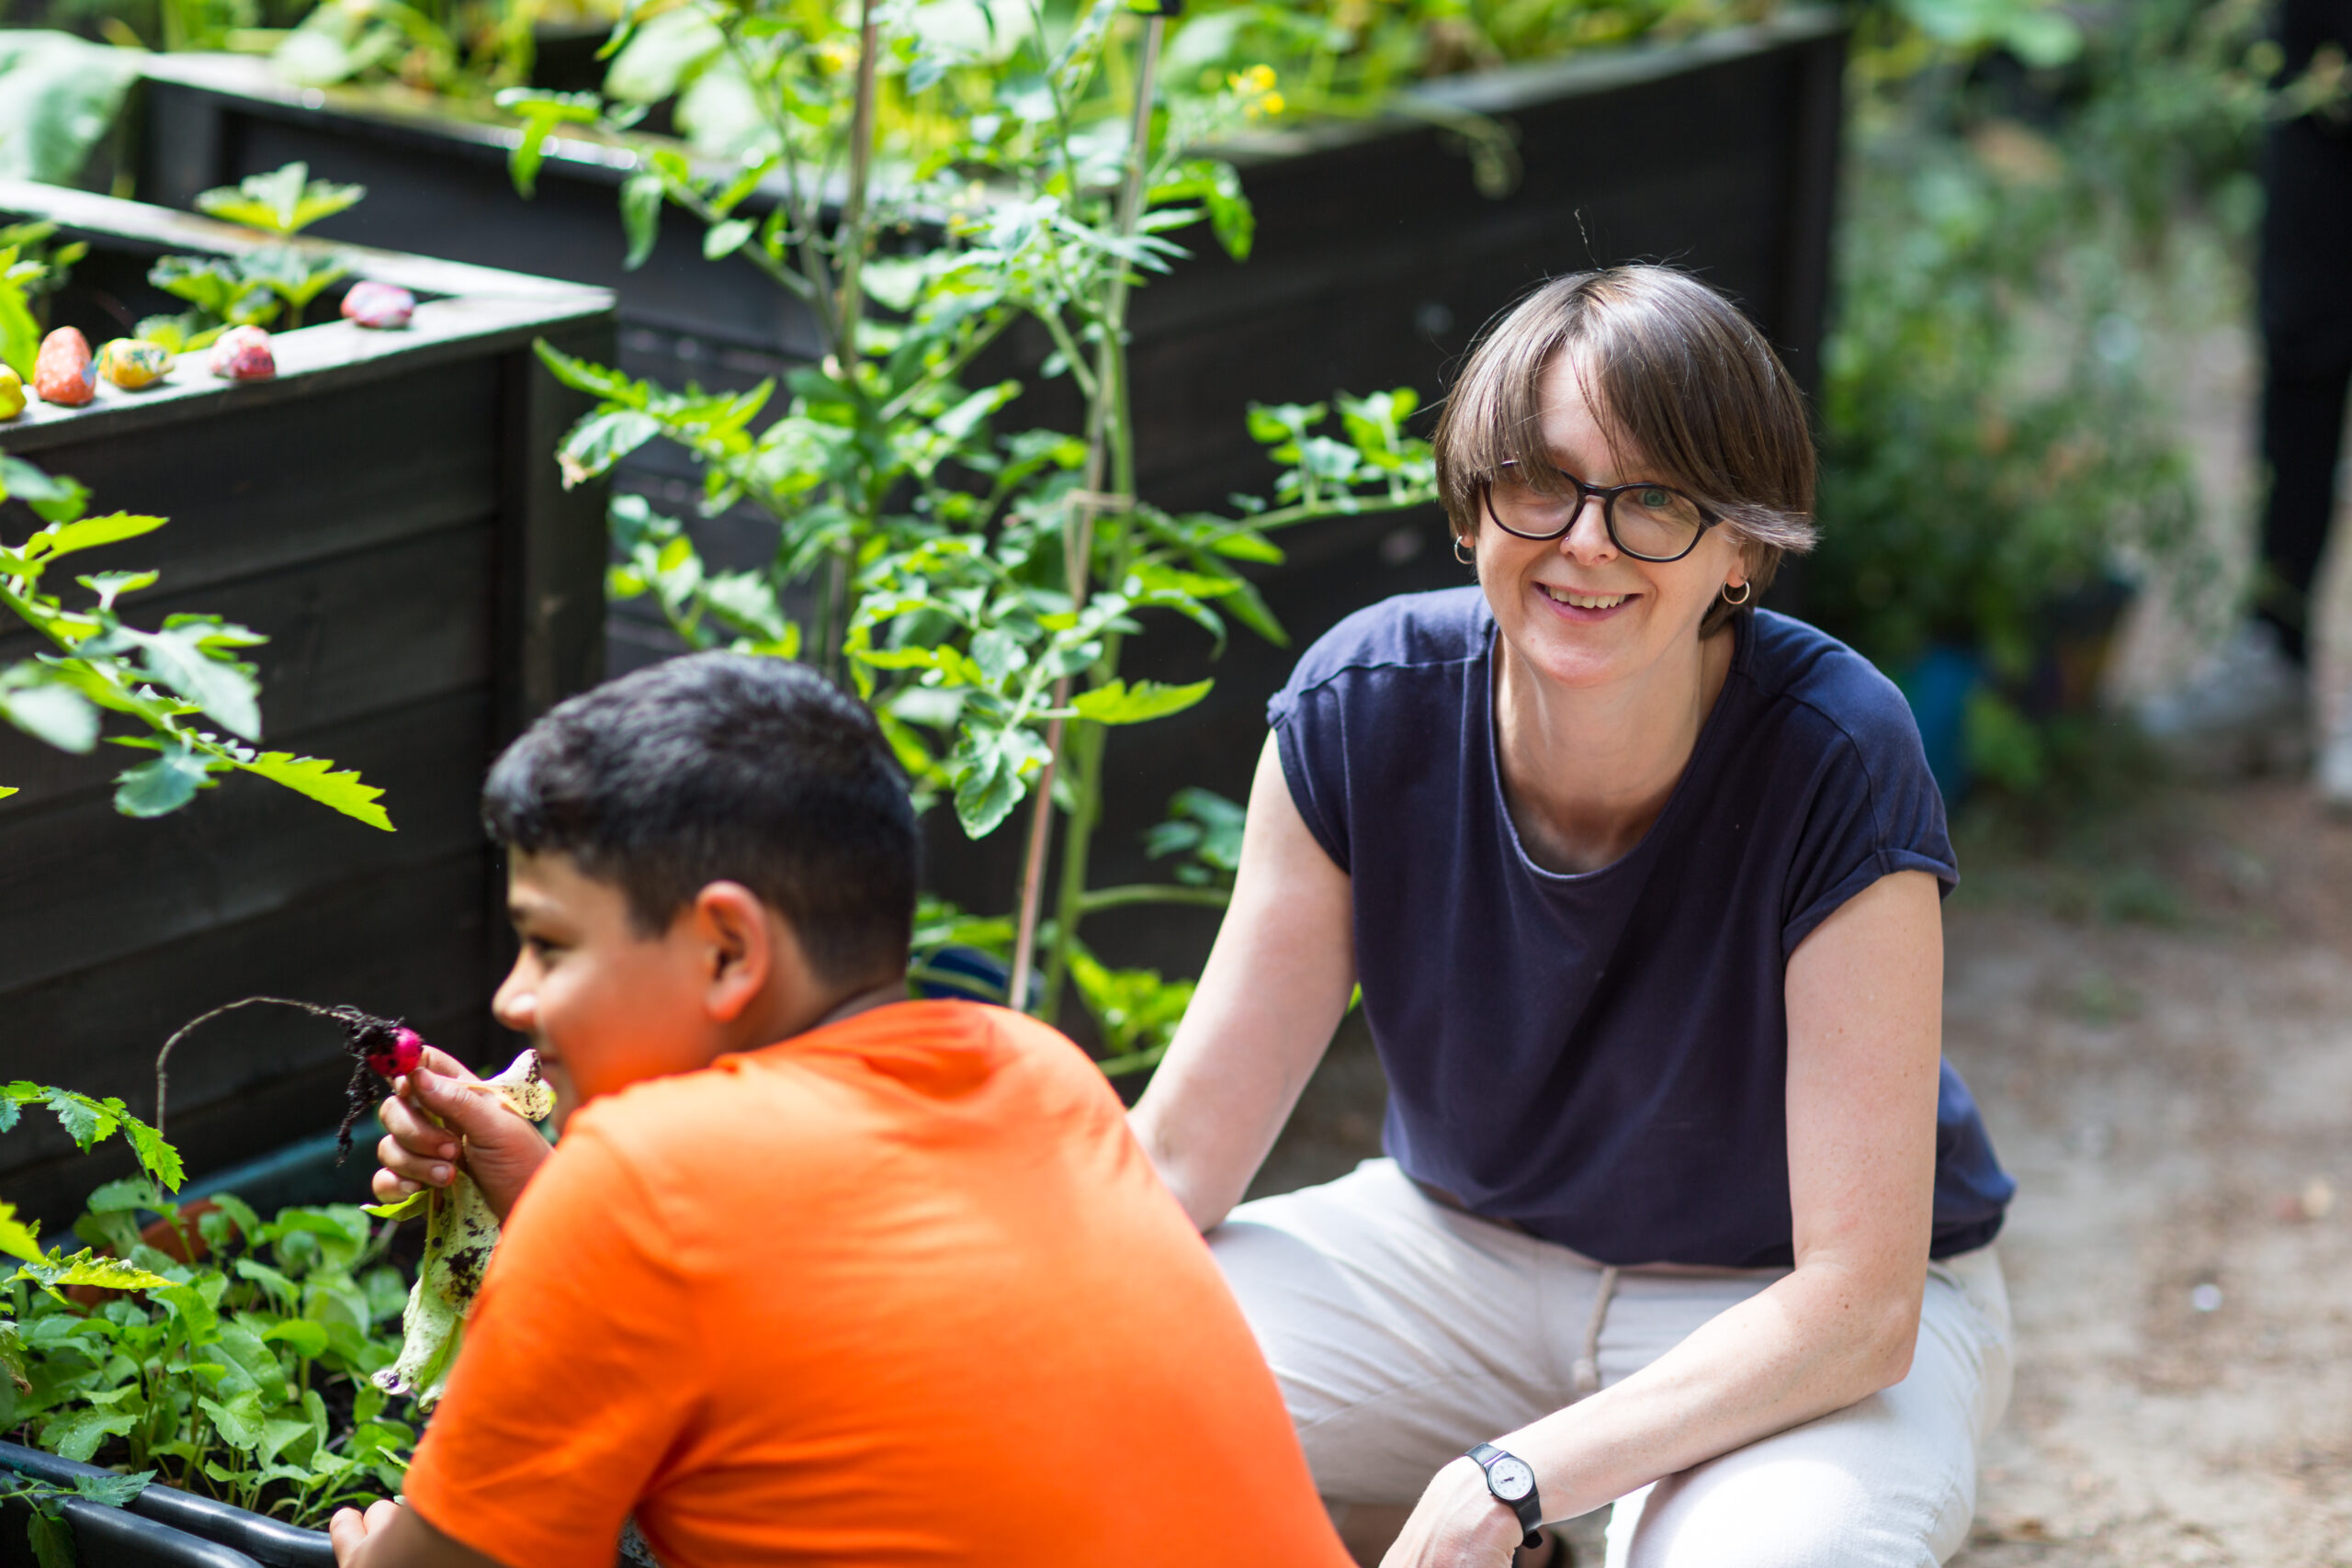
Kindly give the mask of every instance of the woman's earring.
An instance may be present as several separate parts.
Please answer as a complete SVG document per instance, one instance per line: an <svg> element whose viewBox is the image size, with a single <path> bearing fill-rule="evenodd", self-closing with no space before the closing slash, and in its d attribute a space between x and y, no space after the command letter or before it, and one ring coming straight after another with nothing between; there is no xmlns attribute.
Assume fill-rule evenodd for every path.
<svg viewBox="0 0 2352 1568"><path fill-rule="evenodd" d="M1453 555L1458 563L1466 566L1475 566L1475 550L1470 554L1464 555L1464 546L1466 541L1458 536L1454 536L1453 543Z"/></svg>
<svg viewBox="0 0 2352 1568"><path fill-rule="evenodd" d="M1723 599L1725 604L1736 606L1746 604L1752 596L1752 584L1743 581L1738 586L1740 594L1736 598L1732 596L1731 585L1726 584L1722 592Z"/></svg>

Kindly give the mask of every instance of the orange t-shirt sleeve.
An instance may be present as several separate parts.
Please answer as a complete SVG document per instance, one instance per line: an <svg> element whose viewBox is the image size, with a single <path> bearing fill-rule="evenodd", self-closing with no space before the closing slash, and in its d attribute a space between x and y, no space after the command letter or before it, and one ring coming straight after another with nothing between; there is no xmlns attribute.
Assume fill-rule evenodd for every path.
<svg viewBox="0 0 2352 1568"><path fill-rule="evenodd" d="M592 1128L577 1122L513 1209L476 1304L445 1398L434 1414L404 1485L407 1501L436 1529L514 1568L610 1568L625 1517L651 1485L702 1399L706 1344L657 1207L627 1160Z"/></svg>

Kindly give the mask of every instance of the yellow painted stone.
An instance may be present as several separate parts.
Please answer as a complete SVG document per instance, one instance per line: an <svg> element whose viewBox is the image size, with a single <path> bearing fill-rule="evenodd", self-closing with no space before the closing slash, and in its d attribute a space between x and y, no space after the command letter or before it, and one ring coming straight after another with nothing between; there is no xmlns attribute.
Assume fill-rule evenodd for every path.
<svg viewBox="0 0 2352 1568"><path fill-rule="evenodd" d="M13 420L21 414L27 405L27 392L21 378L13 368L0 366L0 420Z"/></svg>
<svg viewBox="0 0 2352 1568"><path fill-rule="evenodd" d="M139 339L119 338L106 343L97 355L97 370L107 380L123 389L136 390L153 385L170 373L175 356L158 344Z"/></svg>

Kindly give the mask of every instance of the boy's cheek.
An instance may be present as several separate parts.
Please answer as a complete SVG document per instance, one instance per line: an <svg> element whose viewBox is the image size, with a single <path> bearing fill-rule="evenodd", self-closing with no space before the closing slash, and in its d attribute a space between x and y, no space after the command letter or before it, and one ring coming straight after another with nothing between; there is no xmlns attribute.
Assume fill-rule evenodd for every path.
<svg viewBox="0 0 2352 1568"><path fill-rule="evenodd" d="M541 1066L544 1077L556 1095L556 1106L551 1117L551 1127L560 1135L566 1124L570 1114L578 1106L578 1097L570 1074L561 1065L548 1061L543 1055Z"/></svg>

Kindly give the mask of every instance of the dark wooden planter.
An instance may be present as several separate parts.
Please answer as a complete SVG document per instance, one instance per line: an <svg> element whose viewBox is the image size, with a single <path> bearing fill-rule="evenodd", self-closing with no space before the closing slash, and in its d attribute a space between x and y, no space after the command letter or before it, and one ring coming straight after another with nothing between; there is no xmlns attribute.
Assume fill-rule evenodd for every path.
<svg viewBox="0 0 2352 1568"><path fill-rule="evenodd" d="M1408 117L1254 136L1232 148L1258 211L1257 246L1248 264L1227 262L1202 230L1186 238L1199 254L1136 297L1133 358L1145 492L1170 506L1218 506L1231 491L1262 490L1272 474L1243 427L1246 405L1412 385L1434 395L1480 323L1541 279L1598 263L1656 258L1691 267L1741 299L1809 386L1815 378L1826 290L1842 107L1843 23L1827 10L1799 10L1761 27L1452 80L1424 90L1430 100L1497 117L1517 131L1524 177L1504 200L1487 199L1449 133ZM801 310L740 258L704 263L697 222L673 209L647 266L626 274L615 197L628 155L582 141L549 157L527 206L505 185L512 126L465 122L376 95L288 89L249 60L160 57L147 86L142 195L183 206L200 190L301 157L323 176L368 183L370 198L321 231L377 243L431 243L448 256L596 282L619 293L624 367L673 382L742 386L809 353L814 337ZM1182 784L1244 792L1262 730L1262 706L1302 646L1351 610L1390 593L1464 582L1435 517L1337 523L1287 536L1288 564L1269 572L1264 592L1296 641L1286 652L1240 633L1215 667L1198 634L1176 630L1136 670L1168 678L1221 677L1213 699L1182 719L1119 736L1109 753L1113 795L1096 853L1102 880L1148 875L1137 837ZM931 878L939 890L978 907L1004 908L1016 870L1013 834L965 851L948 826ZM1103 923L1111 951L1136 962L1197 961L1212 917L1123 912ZM685 515L699 491L681 454L657 443L626 464L617 482ZM773 553L773 530L743 518L705 525L706 551L725 565L752 565ZM630 607L616 606L610 653L616 669L658 654L664 639ZM1023 419L1044 422L1050 387L1023 406ZM1013 357L1043 358L1040 343L1016 346Z"/></svg>
<svg viewBox="0 0 2352 1568"><path fill-rule="evenodd" d="M369 334L314 305L327 324L277 335L277 379L240 386L212 379L194 356L164 386L70 411L38 404L0 431L0 447L88 484L100 508L164 513L172 525L92 557L79 570L153 566L164 581L126 607L143 625L180 608L216 611L260 631L266 744L355 766L382 788L398 832L385 835L257 780L236 776L167 818L135 822L112 811L110 780L130 753L69 758L0 728L0 776L24 792L0 804L0 1059L7 1076L63 1083L153 1114L153 1055L173 1028L201 1010L250 993L293 996L401 1015L465 1057L491 1055L485 1003L506 934L475 801L492 750L538 710L594 681L601 666L603 497L562 489L549 453L584 402L546 376L528 346L542 334L592 356L613 351L613 301L601 290L388 253L363 253L357 275L408 286L425 300L408 331ZM169 1131L191 1170L217 1169L338 1121L347 1065L331 1028L256 1009L193 1035L175 1058ZM11 181L0 184L0 212L51 218L93 246L55 310L97 341L168 303L144 282L158 254L230 253L255 243L247 231L127 202ZM66 1218L116 1162L75 1156L52 1121L35 1115L0 1143L0 1193L35 1213ZM28 636L0 637L0 663L32 650ZM32 525L14 507L0 527L20 538Z"/></svg>

